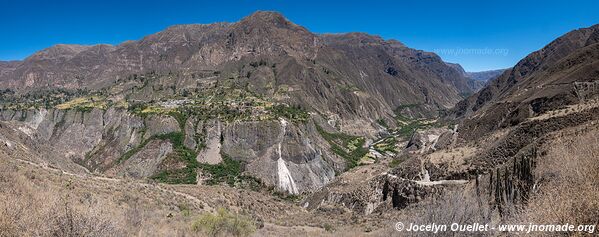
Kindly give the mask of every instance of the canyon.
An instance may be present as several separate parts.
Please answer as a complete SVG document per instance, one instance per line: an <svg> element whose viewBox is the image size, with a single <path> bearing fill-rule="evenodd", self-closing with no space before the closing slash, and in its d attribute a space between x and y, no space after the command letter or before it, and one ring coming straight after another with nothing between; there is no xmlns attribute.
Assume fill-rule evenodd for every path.
<svg viewBox="0 0 599 237"><path fill-rule="evenodd" d="M459 64L447 63L434 53L409 48L400 42L362 33L316 34L291 22L279 13L260 11L234 23L177 25L135 41L129 41L116 45L57 45L38 52L22 61L0 62L0 185L14 191L0 196L28 200L55 195L66 200L87 200L72 205L84 211L86 201L103 204L110 218L124 220L132 214L143 223L122 222L113 235L194 235L192 214L222 213L221 208L249 217L255 235L356 235L396 235L392 225L398 220L431 221L448 216L495 223L511 221L523 210L534 210L549 188L561 186L550 173L559 173L550 162L560 148L589 141L588 152L596 152L599 122L599 26L573 30L521 60L512 68L476 74L465 72ZM598 157L575 153L569 160L581 162ZM591 203L591 212L599 209Z"/></svg>

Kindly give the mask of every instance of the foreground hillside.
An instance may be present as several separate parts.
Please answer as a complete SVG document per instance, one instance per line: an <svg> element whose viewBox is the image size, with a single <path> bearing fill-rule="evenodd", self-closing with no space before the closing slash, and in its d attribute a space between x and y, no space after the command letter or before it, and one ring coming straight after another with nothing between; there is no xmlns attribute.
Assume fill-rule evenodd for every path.
<svg viewBox="0 0 599 237"><path fill-rule="evenodd" d="M405 233L395 231L393 227L396 221L449 223L459 219L464 223L483 222L499 223L498 213L486 201L490 196L485 192L478 194L475 181L457 187L452 185L441 185L446 189L434 198L425 198L399 210L389 207L368 215L364 215L342 206L328 205L315 209L304 209L297 201L262 192L218 186L198 185L165 185L129 179L116 179L93 175L80 175L66 172L40 161L38 156L19 143L8 142L3 138L0 154L0 232L5 236L63 236L71 234L90 236L119 236L128 235L159 236L170 235L193 236L210 236L210 225L198 224L211 213L218 213L220 208L225 208L240 224L225 227L218 232L226 235L285 236L307 235L312 236L336 236L340 235L369 236L405 236ZM599 208L597 184L599 169L599 151L595 145L599 140L599 129L597 121L594 126L581 126L554 133L547 137L551 142L539 147L538 165L533 174L539 182L525 209L507 217L504 221L516 223L538 222L543 223L595 223ZM340 180L364 175L364 170L376 169L376 166L361 166L358 170L347 172ZM11 134L3 123L2 134ZM492 236L500 233L487 233Z"/></svg>

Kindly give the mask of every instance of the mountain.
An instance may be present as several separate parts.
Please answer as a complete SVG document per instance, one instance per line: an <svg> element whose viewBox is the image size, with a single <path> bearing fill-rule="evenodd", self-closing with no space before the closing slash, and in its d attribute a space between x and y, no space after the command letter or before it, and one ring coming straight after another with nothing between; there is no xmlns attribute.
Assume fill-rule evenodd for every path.
<svg viewBox="0 0 599 237"><path fill-rule="evenodd" d="M460 72L463 76L467 78L469 87L471 90L475 92L483 88L486 84L486 82L498 76L508 69L501 69L485 71L475 72L466 72L460 64L454 63L445 63L449 66Z"/></svg>
<svg viewBox="0 0 599 237"><path fill-rule="evenodd" d="M291 22L276 12L258 12L235 23L219 23L203 25L178 25L136 41L128 41L115 46L107 45L84 46L74 45L57 45L38 52L20 62L12 64L0 74L0 88L9 88L23 92L52 88L77 89L83 88L93 90L107 87L116 81L133 74L180 72L189 75L212 71L219 74L217 80L246 77L252 91L267 96L272 96L283 87L293 89L295 95L288 98L287 103L310 106L319 111L332 111L350 105L354 117L390 117L398 106L409 104L422 104L422 113L428 113L451 107L462 98L458 95L472 92L465 77L443 63L441 59L435 54L409 48L394 40L387 41L375 36L357 33L330 35L316 35ZM246 67L253 62L263 62L259 67ZM335 111L345 117L347 110Z"/></svg>
<svg viewBox="0 0 599 237"><path fill-rule="evenodd" d="M387 166L375 164L358 168L356 172L346 172L305 201L314 210L331 206L341 206L353 209L356 213L383 215L393 215L394 210L401 210L405 216L416 216L406 222L452 222L463 217L473 221L484 221L494 223L509 223L514 220L548 222L562 220L572 217L584 219L599 208L597 203L596 180L588 182L587 175L598 176L598 167L599 99L599 24L590 27L572 31L551 42L540 50L530 54L487 84L484 88L460 102L439 120L446 121L445 126L418 127ZM570 206L592 206L591 211L585 213L556 211L548 215L548 209L559 209ZM426 205L422 200L435 200L438 204ZM459 71L464 72L458 64L448 64ZM430 198L440 192L442 197ZM558 191L569 188L573 191ZM491 234L501 236L501 232Z"/></svg>
<svg viewBox="0 0 599 237"><path fill-rule="evenodd" d="M40 51L22 61L0 62L0 198L11 202L0 202L0 233L11 235L39 235L40 230L53 236L199 235L272 236L296 235L305 236L356 235L397 236L398 219L405 223L487 223L493 226L509 223L596 223L599 195L599 155L599 25L569 32L495 77L490 72L470 74L457 64L443 62L436 54L409 48L400 42L362 33L314 34L274 12L257 12L235 23L173 26L139 40L115 45L58 45ZM489 76L488 82L474 79ZM488 235L506 235L492 231Z"/></svg>
<svg viewBox="0 0 599 237"><path fill-rule="evenodd" d="M484 88L458 103L451 111L440 118L442 126L417 127L408 140L400 142L400 149L388 164L383 158L376 163L359 167L355 170L344 173L309 197L304 202L310 210L335 207L352 209L354 213L385 215L394 215L396 209L405 216L415 216L410 222L429 221L450 222L463 217L495 223L503 223L518 220L554 221L571 216L582 218L598 209L596 187L597 181L587 182L586 175L597 176L599 169L597 161L599 123L599 24L568 33L529 55L488 83ZM554 212L548 217L546 210L570 205L593 206L590 211L583 214ZM375 148L384 153L391 137L377 142ZM458 71L465 73L458 64L447 64ZM424 204L423 200L435 200L437 204ZM573 190L567 192L555 191L569 188ZM441 197L430 198L442 191Z"/></svg>
<svg viewBox="0 0 599 237"><path fill-rule="evenodd" d="M555 40L540 50L532 53L517 63L513 68L506 71L494 80L490 81L488 86L455 106L454 113L458 117L466 117L466 123L472 135L477 136L503 127L515 125L527 119L555 109L563 108L594 96L594 86L599 78L598 61L599 24L591 27L579 29L568 33Z"/></svg>
<svg viewBox="0 0 599 237"><path fill-rule="evenodd" d="M480 200L481 194L488 195L488 202L492 211L496 210L503 220L523 209L527 213L525 219L546 222L563 218L567 215L582 219L586 214L569 213L560 214L552 213L550 217L544 210L572 205L591 206L593 211L599 208L594 202L597 197L590 187L598 184L594 181L587 187L584 175L598 175L597 156L599 125L599 24L589 27L571 31L556 39L541 49L526 56L514 66L488 82L484 88L460 102L442 119L456 123L453 135L454 140L450 150L438 149L423 157L426 169L431 180L465 180L475 181L475 194L471 201ZM399 175L410 173L408 167L400 167L392 173ZM564 189L572 186L576 195L552 191ZM413 148L427 147L415 141ZM574 200L578 201L552 201L548 200ZM483 209L476 212L487 211Z"/></svg>
<svg viewBox="0 0 599 237"><path fill-rule="evenodd" d="M498 70L493 70L474 72L467 72L466 75L470 78L478 81L482 81L486 82L495 78L503 73L505 71L510 69L496 69Z"/></svg>
<svg viewBox="0 0 599 237"><path fill-rule="evenodd" d="M79 172L78 166L110 176L157 180L168 183L201 183L196 174L197 167L204 167L203 174L220 170L204 166L238 163L241 171L265 184L293 194L312 191L327 184L339 173L357 166L368 151L367 146L388 129L410 131L409 127L425 119L431 119L455 105L465 94L472 94L468 79L460 72L449 66L436 54L409 48L400 42L362 33L332 34L314 34L275 12L257 12L234 23L177 25L135 41L128 41L118 45L57 45L38 52L19 62L5 62L1 64L0 87L7 92L0 95L0 119L26 122L20 128L48 161L73 172ZM212 182L223 182L215 177Z"/></svg>
<svg viewBox="0 0 599 237"><path fill-rule="evenodd" d="M18 61L0 61L0 77L11 72L21 63Z"/></svg>

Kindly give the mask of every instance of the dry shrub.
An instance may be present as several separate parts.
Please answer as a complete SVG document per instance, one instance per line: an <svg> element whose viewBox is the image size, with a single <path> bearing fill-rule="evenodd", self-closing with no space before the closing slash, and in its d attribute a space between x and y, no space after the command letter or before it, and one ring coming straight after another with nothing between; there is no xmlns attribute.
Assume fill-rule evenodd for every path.
<svg viewBox="0 0 599 237"><path fill-rule="evenodd" d="M599 220L599 134L593 133L569 139L558 139L552 142L549 151L539 164L535 173L540 179L537 189L538 193L533 196L520 219L524 223L547 224L597 224Z"/></svg>
<svg viewBox="0 0 599 237"><path fill-rule="evenodd" d="M242 215L231 213L223 208L219 208L216 214L207 213L200 216L192 225L192 229L197 232L202 232L210 236L248 236L254 232L257 229L251 219Z"/></svg>
<svg viewBox="0 0 599 237"><path fill-rule="evenodd" d="M122 236L120 229L113 223L109 217L104 215L94 207L88 206L77 208L71 203L67 194L68 190L57 190L51 187L41 186L30 179L35 176L22 175L18 172L18 167L2 161L0 165L0 236L91 236Z"/></svg>
<svg viewBox="0 0 599 237"><path fill-rule="evenodd" d="M121 233L113 222L108 218L102 215L102 213L93 208L86 208L83 210L76 210L70 205L68 200L55 203L49 216L47 216L49 224L48 234L52 236L63 236L67 237L84 236L88 237L115 236L121 236Z"/></svg>
<svg viewBox="0 0 599 237"><path fill-rule="evenodd" d="M3 192L0 192L0 236L42 235L35 232L39 230L40 222L38 218L41 213L47 212L42 204L51 201L50 197L46 195L32 195L32 189L30 184L24 177L15 175L18 171L18 167L6 164L4 160L0 166L0 188Z"/></svg>
<svg viewBox="0 0 599 237"><path fill-rule="evenodd" d="M46 171L5 159L0 153L0 237L9 236L194 236L202 233L196 233L191 230L192 216L192 210L176 213L176 206L180 207L187 204L177 204L173 196L149 188L137 189L123 188L119 186L129 184L97 181L87 181L79 178Z"/></svg>
<svg viewBox="0 0 599 237"><path fill-rule="evenodd" d="M454 190L447 190L441 195L430 202L423 203L416 209L414 215L410 215L411 219L402 219L401 222L405 224L407 228L410 223L421 225L433 224L442 225L447 225L448 229L452 223L466 224L483 223L481 224L490 223L493 216L485 195L479 196L470 184L466 187L460 187ZM483 232L441 232L436 234L431 232L400 232L392 230L390 235L397 236L441 236L445 235L456 236L485 236L491 234Z"/></svg>

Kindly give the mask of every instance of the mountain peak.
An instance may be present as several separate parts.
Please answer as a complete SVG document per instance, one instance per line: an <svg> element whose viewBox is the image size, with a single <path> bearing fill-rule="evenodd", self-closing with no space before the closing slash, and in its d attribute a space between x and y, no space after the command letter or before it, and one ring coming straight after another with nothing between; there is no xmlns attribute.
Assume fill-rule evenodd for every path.
<svg viewBox="0 0 599 237"><path fill-rule="evenodd" d="M66 44L56 44L56 45L49 47L35 53L26 59L43 59L66 58L71 57L93 46L86 45Z"/></svg>
<svg viewBox="0 0 599 237"><path fill-rule="evenodd" d="M263 25L272 25L281 27L286 26L290 26L294 24L289 21L281 14L277 12L271 11L258 11L242 19L239 23L246 24L254 26Z"/></svg>
<svg viewBox="0 0 599 237"><path fill-rule="evenodd" d="M273 22L280 21L287 21L286 19L281 13L273 11L256 11L243 19L254 20L269 21Z"/></svg>

